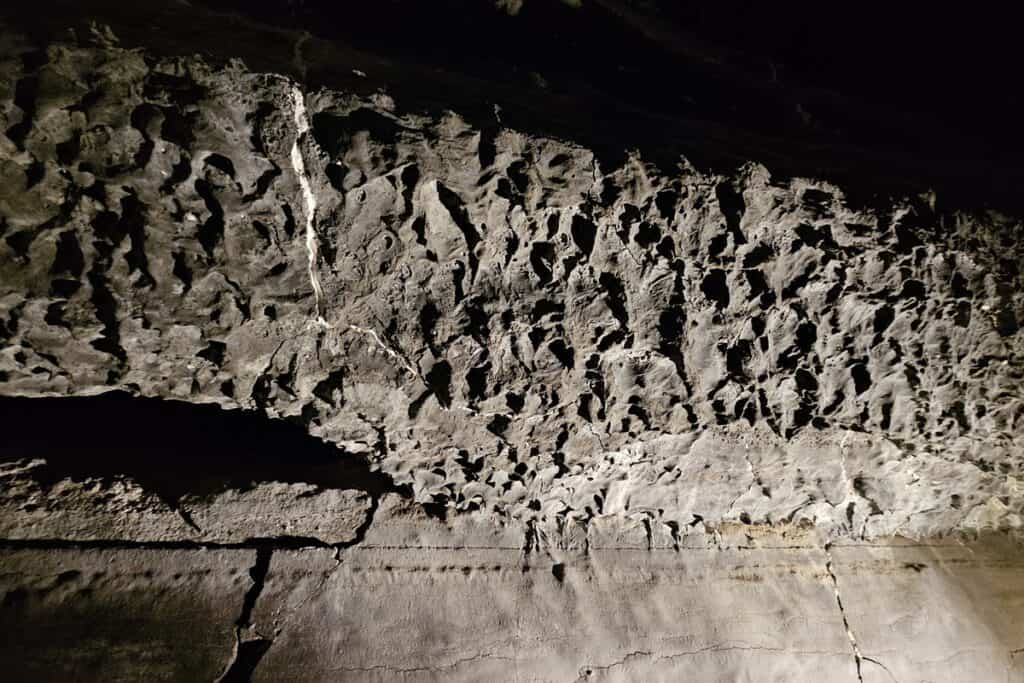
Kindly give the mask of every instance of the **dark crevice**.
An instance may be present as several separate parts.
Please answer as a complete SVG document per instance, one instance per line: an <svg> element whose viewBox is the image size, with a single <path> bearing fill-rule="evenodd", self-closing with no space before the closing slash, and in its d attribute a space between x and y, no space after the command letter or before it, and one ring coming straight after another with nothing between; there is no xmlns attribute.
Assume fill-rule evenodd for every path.
<svg viewBox="0 0 1024 683"><path fill-rule="evenodd" d="M266 637L243 641L239 640L236 645L235 655L226 672L218 679L216 683L248 683L260 661L274 642Z"/></svg>
<svg viewBox="0 0 1024 683"><path fill-rule="evenodd" d="M616 319L623 330L627 329L629 325L629 319L627 307L627 297L626 290L620 279L611 273L603 272L599 277L599 283L604 290L607 296L607 303L613 315Z"/></svg>
<svg viewBox="0 0 1024 683"><path fill-rule="evenodd" d="M712 269L703 279L701 285L701 290L709 300L713 301L721 309L729 308L730 296L727 281L726 273L720 269Z"/></svg>
<svg viewBox="0 0 1024 683"><path fill-rule="evenodd" d="M92 289L91 302L94 306L97 320L102 324L102 336L90 342L95 349L109 354L115 357L122 366L127 362L127 353L120 343L120 336L119 323L117 317L117 302L109 288L107 278L100 268L103 261L109 268L109 251L105 254L102 248L98 247L99 254L96 267L88 273L88 280Z"/></svg>
<svg viewBox="0 0 1024 683"><path fill-rule="evenodd" d="M255 564L249 570L252 584L244 596L242 608L236 623L236 645L233 659L222 676L218 679L218 683L248 683L260 661L273 643L271 639L260 636L255 638L245 638L250 629L252 612L263 590L273 552L271 548L259 548L256 552Z"/></svg>
<svg viewBox="0 0 1024 683"><path fill-rule="evenodd" d="M130 194L121 202L122 208L122 223L129 239L130 247L125 256L131 272L139 272L138 286L151 287L156 284L154 279L149 270L148 259L145 249L146 236L145 231L144 206L134 194Z"/></svg>
<svg viewBox="0 0 1024 683"><path fill-rule="evenodd" d="M539 284L543 287L551 283L553 278L552 267L555 257L555 250L553 245L548 242L536 242L531 245L530 258L530 263L539 280Z"/></svg>
<svg viewBox="0 0 1024 683"><path fill-rule="evenodd" d="M57 242L57 248L53 263L50 270L51 274L67 273L76 279L80 277L84 269L84 257L74 229L60 233Z"/></svg>
<svg viewBox="0 0 1024 683"><path fill-rule="evenodd" d="M306 483L326 489L348 489L366 491L373 499L387 492L407 493L382 473L371 469L366 461L306 433L301 426L281 420L273 420L254 410L224 410L215 406L133 396L119 391L90 397L58 398L0 397L0 413L6 418L0 462L39 458L47 464L32 471L42 487L49 487L66 478L80 481L92 478L128 477L175 509L184 495L207 496L229 489L248 489L261 482ZM315 539L267 539L265 543L316 544ZM261 545L260 539L251 539L251 546Z"/></svg>
<svg viewBox="0 0 1024 683"><path fill-rule="evenodd" d="M332 161L343 156L348 150L353 138L360 133L365 133L378 142L391 146L395 143L402 128L397 122L378 112L367 108L360 108L344 115L327 112L315 113L312 118L312 134L319 147L325 151Z"/></svg>
<svg viewBox="0 0 1024 683"><path fill-rule="evenodd" d="M14 104L23 112L21 121L8 129L5 134L23 151L25 139L32 128L32 121L36 112L36 103L39 87L39 78L35 75L30 75L16 82L14 90ZM45 50L37 50L26 53L22 58L23 65L28 70L32 70L47 62L47 58Z"/></svg>
<svg viewBox="0 0 1024 683"><path fill-rule="evenodd" d="M735 188L726 183L720 183L715 190L720 208L726 219L728 230L733 236L735 245L745 244L746 240L740 229L741 220L746 210L746 206L742 196Z"/></svg>
<svg viewBox="0 0 1024 683"><path fill-rule="evenodd" d="M263 590L266 577L268 573L273 550L269 548L259 548L256 552L256 558L255 563L249 572L252 580L252 585L245 595L241 612L235 625L240 628L250 627L252 612L259 597Z"/></svg>
<svg viewBox="0 0 1024 683"><path fill-rule="evenodd" d="M575 214L572 218L570 230L573 240L577 247L589 258L593 250L597 233L597 228L595 224L586 217L580 214Z"/></svg>
<svg viewBox="0 0 1024 683"><path fill-rule="evenodd" d="M433 366L424 378L430 392L435 396L442 407L446 408L450 407L452 399L451 392L452 367L447 361L438 361Z"/></svg>
<svg viewBox="0 0 1024 683"><path fill-rule="evenodd" d="M471 283L478 269L478 259L475 252L477 246L481 240L480 233L470 219L463 200L451 190L438 181L436 187L439 200L448 212L453 221L462 233L467 247Z"/></svg>

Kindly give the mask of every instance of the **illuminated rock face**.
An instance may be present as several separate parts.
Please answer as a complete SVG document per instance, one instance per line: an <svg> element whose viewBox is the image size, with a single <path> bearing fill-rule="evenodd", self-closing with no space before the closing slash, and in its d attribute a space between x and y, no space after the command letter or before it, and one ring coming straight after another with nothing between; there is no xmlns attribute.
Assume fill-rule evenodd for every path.
<svg viewBox="0 0 1024 683"><path fill-rule="evenodd" d="M496 108L492 117L406 110L385 90L306 88L292 77L117 47L100 28L90 38L40 47L10 31L0 53L0 392L11 397L89 396L114 391L262 413L328 443L314 465L296 460L298 442L228 439L175 471L176 455L141 467L145 436L127 458L60 455L22 440L0 463L5 630L21 631L2 655L24 678L186 680L1014 680L1023 674L1021 552L1009 539L977 533L1018 531L1024 514L1024 334L1019 220L997 213L936 210L934 195L866 201L813 178L780 179L751 162L732 175L646 162L641 152L606 158L578 144L507 127ZM119 418L115 410L92 422L110 431L97 452L117 447Z"/></svg>
<svg viewBox="0 0 1024 683"><path fill-rule="evenodd" d="M136 51L52 45L28 74L25 55L8 59L16 76L6 94L3 274L4 391L19 394L87 394L110 389L256 410L300 421L310 433L368 460L425 503L539 522L635 514L656 523L812 523L840 535L932 534L957 528L1020 525L1021 356L1018 222L989 214L935 215L925 199L869 207L852 205L837 187L804 179L775 183L767 170L751 164L734 178L654 168L635 156L611 167L583 148L491 125L476 129L453 113L438 119L402 114L393 100L320 90L305 95L296 83L233 66L217 71L198 59L149 59Z"/></svg>

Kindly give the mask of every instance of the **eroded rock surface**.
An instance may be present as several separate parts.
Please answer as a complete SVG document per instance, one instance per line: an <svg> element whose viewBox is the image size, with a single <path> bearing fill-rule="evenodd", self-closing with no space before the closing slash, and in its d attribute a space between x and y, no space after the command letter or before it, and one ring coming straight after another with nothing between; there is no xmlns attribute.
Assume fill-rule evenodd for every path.
<svg viewBox="0 0 1024 683"><path fill-rule="evenodd" d="M1022 675L1021 547L1011 538L1024 522L1024 341L1020 219L999 212L944 210L933 194L882 199L815 179L779 177L755 162L725 176L681 159L656 166L637 151L614 156L503 124L502 113L423 112L361 70L362 88L308 87L292 76L257 71L244 63L120 47L112 30L98 26L46 43L6 27L0 48L0 238L0 394L34 399L120 392L264 415L299 427L330 446L330 457L307 459L288 440L212 449L209 458L139 448L117 455L8 449L0 454L0 612L16 677L61 680L710 680L1015 680ZM290 73L305 73L304 35L295 42ZM97 418L117 440L118 413Z"/></svg>
<svg viewBox="0 0 1024 683"><path fill-rule="evenodd" d="M157 58L136 50L64 43L37 50L8 42L3 130L3 388L20 395L87 394L119 387L141 394L255 409L301 421L311 433L372 462L424 502L459 510L480 509L523 520L586 520L606 514L633 515L676 524L729 521L814 523L845 535L915 534L1020 523L1021 316L1019 222L995 214L936 214L928 197L865 205L845 197L841 189L809 180L773 181L769 171L752 164L735 177L712 176L687 166L657 169L635 156L612 168L584 148L503 128L499 119L472 124L453 112L435 119L407 113L385 92L367 98L326 90L308 92L284 77L248 72L240 62L215 67L198 58Z"/></svg>

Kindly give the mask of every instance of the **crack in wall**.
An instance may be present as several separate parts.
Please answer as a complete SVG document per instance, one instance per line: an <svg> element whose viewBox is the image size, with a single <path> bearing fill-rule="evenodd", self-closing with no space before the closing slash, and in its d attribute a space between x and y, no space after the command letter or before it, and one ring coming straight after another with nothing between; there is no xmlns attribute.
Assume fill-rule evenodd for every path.
<svg viewBox="0 0 1024 683"><path fill-rule="evenodd" d="M624 666L633 659L650 658L655 662L665 661L711 653L738 651L745 652L773 652L797 655L812 656L836 656L842 654L830 651L812 651L794 650L787 648L763 646L741 645L725 645L717 644L694 650L665 654L660 654L646 650L639 650L628 653L619 659L609 664L600 666L586 665L579 670L578 676L573 683L580 683L593 676L595 672L606 672L612 669Z"/></svg>
<svg viewBox="0 0 1024 683"><path fill-rule="evenodd" d="M737 503L748 493L752 490L755 485L760 485L760 479L757 474L752 461L750 457L749 446L744 446L743 456L751 477L751 481L747 488L738 493L726 509L730 512L734 511ZM743 514L741 510L741 515Z"/></svg>
<svg viewBox="0 0 1024 683"><path fill-rule="evenodd" d="M895 676L888 667L878 660L872 657L864 656L863 661L872 663L884 670L891 680L895 683L899 683L898 679Z"/></svg>
<svg viewBox="0 0 1024 683"><path fill-rule="evenodd" d="M296 135L291 151L291 162L300 186L305 209L305 244L308 258L307 273L314 293L315 307L315 324L325 329L334 328L324 317L323 302L324 294L317 267L319 258L319 243L315 225L318 202L307 171L302 151L302 142L310 134L310 122L303 91L297 85L292 85L290 91ZM386 344L375 330L347 322L346 328L371 337L377 346L400 363L401 367L422 381L422 376L403 355ZM295 49L297 57L301 55L301 45L310 37L306 33L297 43Z"/></svg>
<svg viewBox="0 0 1024 683"><path fill-rule="evenodd" d="M262 548L257 550L255 563L249 572L253 583L244 600L242 610L236 623L239 628L247 628L251 626L251 617L253 609L264 587L264 583L268 572L273 552L272 548Z"/></svg>
<svg viewBox="0 0 1024 683"><path fill-rule="evenodd" d="M235 623L235 645L232 658L223 674L217 679L216 683L245 683L250 680L252 673L274 640L263 636L251 621L252 612L264 588L273 552L269 547L256 550L256 558L249 572L252 583L245 595L240 613Z"/></svg>
<svg viewBox="0 0 1024 683"><path fill-rule="evenodd" d="M365 667L350 667L344 666L331 668L330 671L340 671L367 672L382 671L402 675L420 672L439 672L450 671L468 662L488 659L513 662L516 658L488 653L478 653L478 654L458 659L449 664L441 666L434 666L399 668L384 664Z"/></svg>
<svg viewBox="0 0 1024 683"><path fill-rule="evenodd" d="M864 659L855 636L852 630L844 608L839 586L838 581L833 569L833 558L831 552L831 543L826 543L823 548L826 556L826 570L831 580L837 604L847 636L851 646L855 661L856 670L858 681L863 683L862 666Z"/></svg>
<svg viewBox="0 0 1024 683"><path fill-rule="evenodd" d="M307 597L279 622L271 637L263 634L250 623L252 611L262 591L269 569L272 550L266 548L265 555L257 554L257 561L250 573L253 577L253 586L248 593L236 629L237 638L235 658L225 675L216 683L247 683L261 660L281 634L290 621L302 608L321 593L325 588L329 579L342 566L342 551L361 544L373 523L379 507L379 495L373 495L365 522L356 531L354 537L351 541L325 546L333 548L335 565ZM243 628L256 634L256 638L246 641L242 640ZM226 676L236 670L245 677L232 679Z"/></svg>

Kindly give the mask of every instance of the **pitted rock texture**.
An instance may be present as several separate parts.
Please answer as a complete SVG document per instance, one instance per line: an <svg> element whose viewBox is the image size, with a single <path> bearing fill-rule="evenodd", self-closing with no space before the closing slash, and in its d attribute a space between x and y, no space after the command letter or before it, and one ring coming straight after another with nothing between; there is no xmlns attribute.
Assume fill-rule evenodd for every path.
<svg viewBox="0 0 1024 683"><path fill-rule="evenodd" d="M932 196L866 201L814 180L775 181L768 169L751 164L732 177L707 174L681 159L676 168L655 168L636 154L608 163L582 147L505 128L499 119L467 121L456 112L434 117L407 112L386 90L368 97L327 90L308 91L286 78L195 58L164 58L118 48L99 30L91 38L37 50L8 39L0 68L12 76L0 83L0 392L25 396L91 394L112 389L260 411L300 422L309 432L371 462L423 503L455 512L478 510L528 526L558 529L611 515L665 526L811 523L835 535L935 534L963 528L1019 528L1024 507L1021 437L1024 402L1020 221L997 213L936 213Z"/></svg>

